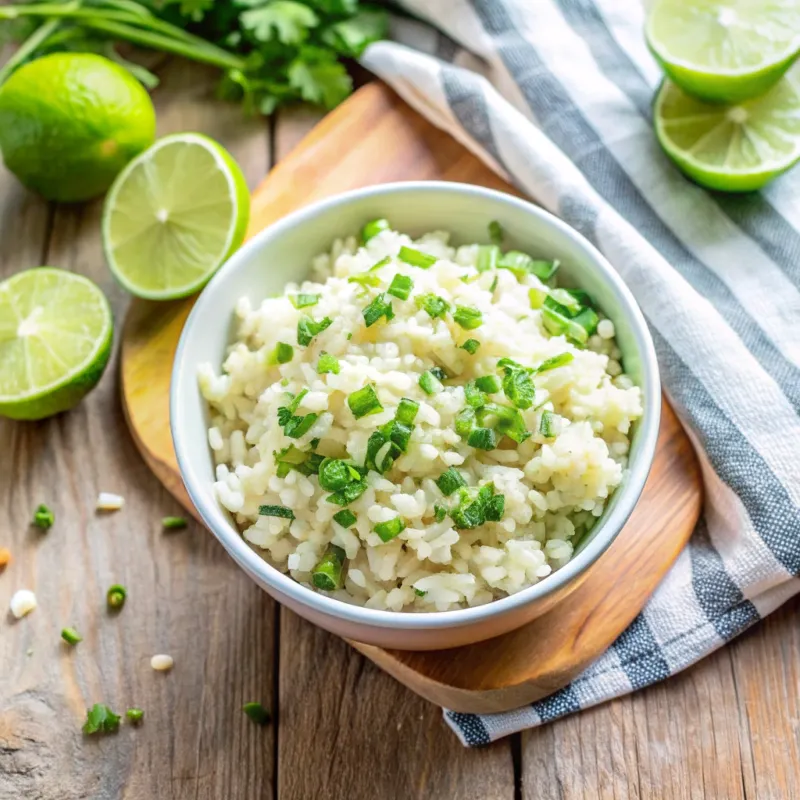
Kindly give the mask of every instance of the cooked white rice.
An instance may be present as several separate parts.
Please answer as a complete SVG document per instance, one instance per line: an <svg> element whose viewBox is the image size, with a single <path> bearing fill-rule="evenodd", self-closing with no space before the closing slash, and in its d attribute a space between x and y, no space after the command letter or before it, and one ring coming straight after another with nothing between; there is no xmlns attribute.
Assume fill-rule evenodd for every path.
<svg viewBox="0 0 800 800"><path fill-rule="evenodd" d="M360 248L354 237L335 241L331 252L313 260L313 281L285 287L287 295L302 292L321 294L318 305L297 310L286 296L265 299L256 309L244 298L237 305L238 333L219 374L211 363L202 365L198 379L213 416L207 437L216 462L215 496L233 515L246 540L269 562L313 590L311 572L331 543L345 552L343 588L328 593L342 600L394 611L439 611L483 604L537 583L572 559L575 545L597 520L625 472L631 423L643 413L640 390L623 374L611 320L603 320L585 350L545 331L539 310L531 310L528 289L547 289L535 276L519 277L505 269L476 273L477 245L450 247L447 233L434 232L412 242L407 235L385 230ZM455 416L465 405L464 383L480 375L499 375L497 361L504 356L530 367L567 351L575 356L571 364L534 376L536 402L522 413L531 436L519 446L505 437L494 451L475 450L454 431ZM278 478L274 454L291 445L308 450L318 438L317 453L363 465L369 434L393 418L403 396L420 402L409 447L384 475L369 471L366 491L348 506L358 521L348 530L331 519L342 507L330 503L316 476L293 471ZM449 516L436 523L434 504L448 504L434 480L453 465L471 488L490 483L506 497L502 520L458 531ZM476 307L482 312L482 326L465 331L452 318L432 319L414 303L419 293L433 293L454 304ZM361 311L399 273L411 277L415 285L408 301L390 297L396 317L366 327ZM299 439L288 439L277 420L278 408L303 389L308 389L296 413L320 415L311 429ZM346 397L368 384L373 384L384 411L355 419ZM297 345L297 322L304 316L334 321L305 348ZM452 377L441 392L428 396L417 383L422 373L438 364ZM412 267L396 258L401 245L411 246L439 258L429 270ZM406 528L387 544L374 532L375 524L401 516ZM390 262L372 274L380 278L380 287L363 287L347 279L364 272L388 255ZM291 362L270 367L270 356L279 341L294 345ZM339 359L340 373L317 375L316 366L323 350ZM288 506L295 520L258 515L260 504ZM539 433L543 411L555 412L555 437ZM470 337L482 343L473 356L458 346ZM492 399L506 404L502 392Z"/></svg>

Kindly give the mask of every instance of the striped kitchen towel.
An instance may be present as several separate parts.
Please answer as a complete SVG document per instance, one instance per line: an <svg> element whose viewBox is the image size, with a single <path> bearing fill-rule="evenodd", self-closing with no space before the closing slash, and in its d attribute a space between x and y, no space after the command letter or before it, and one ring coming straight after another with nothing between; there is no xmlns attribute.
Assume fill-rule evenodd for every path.
<svg viewBox="0 0 800 800"><path fill-rule="evenodd" d="M469 147L497 172L584 234L604 253L633 291L648 320L657 349L664 387L699 449L706 488L706 511L689 544L644 610L609 651L569 685L548 698L508 714L474 715L444 711L448 722L467 745L479 745L605 701L675 674L727 642L800 591L800 468L800 168L757 194L727 197L702 190L682 177L660 150L651 127L651 102L661 74L643 42L644 9L633 0L402 0L406 9L429 24L399 19L394 40L369 47L362 61L431 121Z"/></svg>

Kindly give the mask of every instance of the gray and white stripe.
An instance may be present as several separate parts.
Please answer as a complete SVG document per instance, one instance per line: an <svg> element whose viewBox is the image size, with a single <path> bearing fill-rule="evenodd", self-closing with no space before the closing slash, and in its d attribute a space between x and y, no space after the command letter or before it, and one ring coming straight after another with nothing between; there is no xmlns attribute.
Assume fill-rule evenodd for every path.
<svg viewBox="0 0 800 800"><path fill-rule="evenodd" d="M800 591L800 482L795 465L800 441L800 330L794 323L800 311L800 169L757 195L730 198L708 193L684 180L658 148L651 129L651 99L661 77L643 42L644 10L622 0L406 0L404 6L441 32L436 46L427 35L421 52L418 26L397 26L397 42L377 43L366 52L362 62L392 85L409 103L480 156L490 167L586 235L615 265L634 293L651 325L666 391L699 450L706 487L706 513L687 547L645 608L612 648L562 691L531 705L503 715L444 714L465 744L480 744L588 707L665 678L710 653Z"/></svg>

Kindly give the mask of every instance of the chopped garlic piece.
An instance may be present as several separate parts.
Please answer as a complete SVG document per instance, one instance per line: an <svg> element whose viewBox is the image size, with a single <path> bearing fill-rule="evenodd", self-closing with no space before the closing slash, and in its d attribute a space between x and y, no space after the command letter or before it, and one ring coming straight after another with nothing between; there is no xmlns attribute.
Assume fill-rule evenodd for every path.
<svg viewBox="0 0 800 800"><path fill-rule="evenodd" d="M161 671L168 671L173 667L174 661L171 656L163 654L153 655L151 659L151 666L154 670Z"/></svg>
<svg viewBox="0 0 800 800"><path fill-rule="evenodd" d="M104 492L100 492L97 498L96 507L97 510L108 511L118 510L122 508L124 504L124 498L120 495Z"/></svg>
<svg viewBox="0 0 800 800"><path fill-rule="evenodd" d="M18 619L22 618L32 611L37 607L37 600L35 594L29 590L23 589L17 591L12 597L10 603L10 609L12 614Z"/></svg>

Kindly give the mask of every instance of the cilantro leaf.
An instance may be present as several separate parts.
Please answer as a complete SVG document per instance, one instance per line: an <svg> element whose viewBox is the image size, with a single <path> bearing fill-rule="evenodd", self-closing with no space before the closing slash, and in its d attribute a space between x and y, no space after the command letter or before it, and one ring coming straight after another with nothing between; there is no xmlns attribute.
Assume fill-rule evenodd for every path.
<svg viewBox="0 0 800 800"><path fill-rule="evenodd" d="M293 0L272 0L269 4L245 11L240 16L240 21L243 28L251 33L260 42L272 42L275 36L282 44L290 45L298 44L308 38L309 30L317 26L320 20L311 8Z"/></svg>
<svg viewBox="0 0 800 800"><path fill-rule="evenodd" d="M289 85L295 89L303 99L330 109L342 102L352 91L352 82L343 65L335 60L329 52L315 47L305 47L300 49L300 54L290 64L287 71Z"/></svg>

